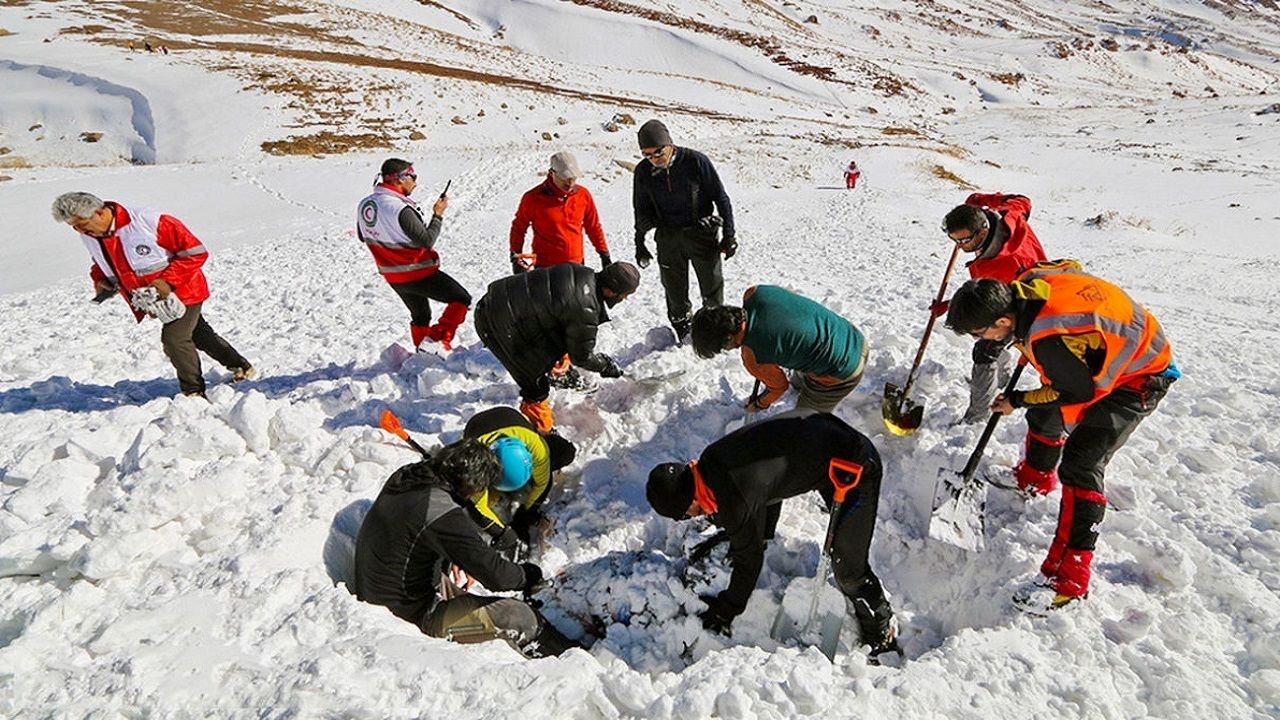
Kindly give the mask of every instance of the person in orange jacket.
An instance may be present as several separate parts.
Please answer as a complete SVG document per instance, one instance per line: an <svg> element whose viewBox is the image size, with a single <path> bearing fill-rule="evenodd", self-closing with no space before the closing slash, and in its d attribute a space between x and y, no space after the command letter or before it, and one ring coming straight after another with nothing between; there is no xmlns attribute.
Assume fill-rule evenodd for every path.
<svg viewBox="0 0 1280 720"><path fill-rule="evenodd" d="M567 262L584 264L584 230L598 254L603 268L611 263L609 248L593 197L589 190L578 183L583 174L575 157L569 151L561 151L552 155L545 180L522 196L510 230L510 249L513 273L520 273L532 268L545 268ZM527 263L523 260L525 238L531 226L533 233L531 248L533 259Z"/></svg>
<svg viewBox="0 0 1280 720"><path fill-rule="evenodd" d="M999 342L1013 341L1041 376L1042 388L997 395L990 411L1007 415L1017 408L1058 413L1070 434L1050 459L1058 468L1063 490L1056 533L1040 570L1042 579L1015 594L1015 604L1028 612L1044 613L1087 597L1098 528L1105 514L1104 473L1109 462L1142 420L1152 413L1180 373L1173 361L1171 346L1155 316L1113 284L1084 272L1075 260L1038 263L1009 284L988 278L967 281L953 296L945 323L957 333ZM1018 485L1032 494L1048 494L1057 483L1027 484L1019 473Z"/></svg>
<svg viewBox="0 0 1280 720"><path fill-rule="evenodd" d="M211 295L202 268L209 255L205 247L177 218L154 210L105 201L87 192L67 192L56 198L52 205L53 218L77 231L94 262L89 272L100 301L115 291L124 297L138 322L148 315L162 320L161 341L166 354L176 371L182 394L203 397L206 385L202 373L199 352L203 351L232 372L232 383L256 377L254 367L210 326L202 314L203 305Z"/></svg>
<svg viewBox="0 0 1280 720"><path fill-rule="evenodd" d="M411 338L415 348L428 339L439 343L446 350L450 350L458 327L464 321L471 303L471 296L461 284L439 269L439 255L435 248L449 200L443 195L434 202L430 221L425 223L421 208L409 197L416 187L417 174L411 162L391 157L383 163L373 192L358 203L357 235L369 248L379 271L411 312ZM432 300L446 303L438 323L433 324L430 304Z"/></svg>
<svg viewBox="0 0 1280 720"><path fill-rule="evenodd" d="M577 182L583 175L575 156L566 150L552 154L545 180L522 196L511 226L509 247L513 275L533 269L551 267L564 263L584 264L584 230L598 254L602 267L608 267L612 262L606 238L593 197L587 188ZM564 389L586 390L591 384L572 366L567 355L551 369L549 375L550 385ZM524 241L532 226L531 258L524 254Z"/></svg>

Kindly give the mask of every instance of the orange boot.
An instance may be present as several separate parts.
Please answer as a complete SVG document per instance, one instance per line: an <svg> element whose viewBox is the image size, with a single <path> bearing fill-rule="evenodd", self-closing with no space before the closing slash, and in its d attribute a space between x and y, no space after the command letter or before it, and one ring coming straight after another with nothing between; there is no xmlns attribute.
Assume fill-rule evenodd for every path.
<svg viewBox="0 0 1280 720"><path fill-rule="evenodd" d="M548 399L537 401L521 401L520 410L532 423L537 431L543 433L551 432L553 425L553 416L551 407Z"/></svg>
<svg viewBox="0 0 1280 720"><path fill-rule="evenodd" d="M426 339L431 336L431 328L426 325L411 324L411 338L415 349Z"/></svg>

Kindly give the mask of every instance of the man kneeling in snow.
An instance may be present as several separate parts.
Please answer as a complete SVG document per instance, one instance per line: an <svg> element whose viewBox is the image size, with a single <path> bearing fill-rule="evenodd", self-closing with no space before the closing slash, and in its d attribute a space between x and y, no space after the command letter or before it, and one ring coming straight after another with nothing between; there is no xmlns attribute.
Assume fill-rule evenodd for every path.
<svg viewBox="0 0 1280 720"><path fill-rule="evenodd" d="M500 481L502 471L495 453L480 441L465 439L438 451L431 459L402 467L390 477L367 514L357 538L354 564L355 594L362 601L387 607L396 616L412 622L428 635L466 644L503 639L528 658L557 655L575 645L527 603L513 598L474 595L461 591L445 574L451 564L492 591L523 590L528 596L542 583L543 573L537 565L512 563L490 547L467 511L468 499Z"/></svg>
<svg viewBox="0 0 1280 720"><path fill-rule="evenodd" d="M882 471L879 454L869 439L833 415L798 409L737 431L709 445L695 462L660 464L651 471L645 493L653 509L660 514L679 521L708 514L727 534L732 573L728 588L717 595L702 596L708 608L700 614L704 629L729 635L733 620L744 611L762 569L767 541L773 537L783 501L817 489L829 508L835 492L829 477L832 468L858 467L856 485L840 506L831 553L836 581L858 623L863 644L870 646L871 657L897 650L897 624L882 585L868 564L868 552L875 523Z"/></svg>

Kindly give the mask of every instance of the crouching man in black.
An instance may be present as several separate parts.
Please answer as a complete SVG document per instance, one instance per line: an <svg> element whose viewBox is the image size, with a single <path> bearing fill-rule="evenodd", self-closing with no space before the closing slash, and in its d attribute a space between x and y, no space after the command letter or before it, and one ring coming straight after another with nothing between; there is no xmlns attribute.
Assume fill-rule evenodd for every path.
<svg viewBox="0 0 1280 720"><path fill-rule="evenodd" d="M767 541L773 537L783 501L816 489L830 508L834 491L829 475L831 468L861 467L857 486L844 498L831 555L836 581L860 627L862 643L871 647L870 656L897 650L897 624L880 582L868 565L868 552L875 522L882 471L879 454L869 439L830 413L796 410L737 430L707 447L699 459L688 463L665 463L654 468L647 483L647 498L657 513L678 520L707 515L727 533L732 573L728 588L717 595L702 597L709 607L700 614L705 629L729 635L733 620L744 611L762 569Z"/></svg>
<svg viewBox="0 0 1280 720"><path fill-rule="evenodd" d="M357 537L354 568L356 597L362 601L387 607L393 614L418 626L425 634L467 644L501 638L529 658L557 655L577 645L559 632L526 602L511 598L473 595L460 591L446 577L451 564L491 591L536 591L544 576L539 566L512 563L491 548L467 510L469 499L499 481L502 472L494 451L479 441L468 439L443 448L429 460L401 467L390 477L369 511Z"/></svg>

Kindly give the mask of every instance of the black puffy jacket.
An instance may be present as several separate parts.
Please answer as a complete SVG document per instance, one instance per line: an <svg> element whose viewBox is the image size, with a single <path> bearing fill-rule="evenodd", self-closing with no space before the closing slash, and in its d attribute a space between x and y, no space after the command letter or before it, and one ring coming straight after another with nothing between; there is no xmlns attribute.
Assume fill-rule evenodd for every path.
<svg viewBox="0 0 1280 720"><path fill-rule="evenodd" d="M607 357L594 352L598 326L608 320L606 307L597 290L595 272L583 264L565 263L548 268L537 269L493 281L476 306L476 323L487 346L506 363L514 363L529 377L543 374L567 352L575 366L598 373L607 366Z"/></svg>

